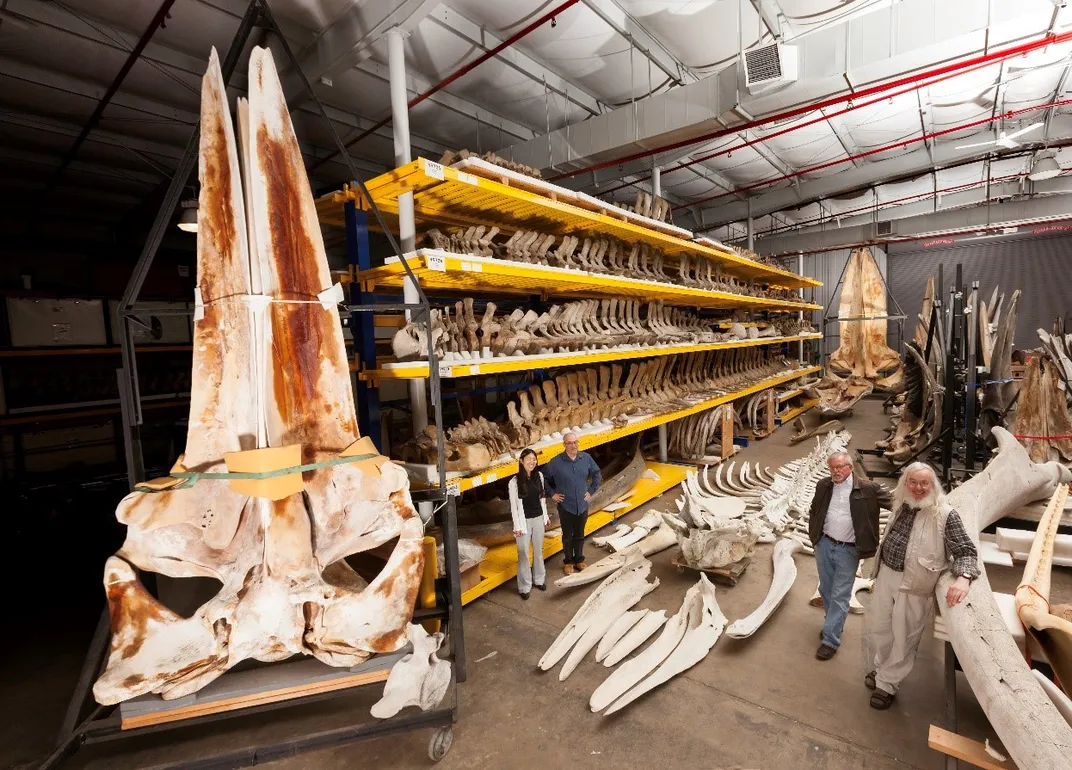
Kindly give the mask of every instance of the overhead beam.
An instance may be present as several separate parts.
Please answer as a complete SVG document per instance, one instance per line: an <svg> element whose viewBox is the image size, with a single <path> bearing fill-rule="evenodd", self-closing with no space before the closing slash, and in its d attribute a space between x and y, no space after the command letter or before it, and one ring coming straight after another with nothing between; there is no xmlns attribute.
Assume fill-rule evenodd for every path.
<svg viewBox="0 0 1072 770"><path fill-rule="evenodd" d="M0 57L0 82L5 76L28 83L45 87L90 100L98 100L103 96L105 89L96 83L5 57ZM199 116L194 112L131 94L119 92L110 100L114 105L189 126L193 126L197 121Z"/></svg>
<svg viewBox="0 0 1072 770"><path fill-rule="evenodd" d="M479 106L462 98L441 90L428 98L429 101L458 114L468 117L492 127L499 128L505 133L524 140L532 139L538 134L535 130ZM387 66L369 58L358 65L357 69L385 82L390 80ZM414 93L423 93L431 89L434 84L407 70L407 88Z"/></svg>
<svg viewBox="0 0 1072 770"><path fill-rule="evenodd" d="M614 0L583 0L584 4L620 35L630 41L645 56L675 82L679 85L700 80L699 76L682 62L664 45Z"/></svg>
<svg viewBox="0 0 1072 770"><path fill-rule="evenodd" d="M852 157L859 152L855 145L853 144L849 135L845 130L839 115L830 115L828 110L820 110L820 112L826 119L827 124L833 134L834 134L846 155ZM854 158L852 162L854 166L859 166L860 162Z"/></svg>
<svg viewBox="0 0 1072 770"><path fill-rule="evenodd" d="M51 3L42 3L35 0L8 0L7 8L39 24L119 52L126 52L136 39L134 34L88 14L79 12L80 19ZM168 46L150 41L145 47L141 59L164 69L189 86L196 99L200 97L200 81L208 59L191 55ZM194 112L139 98L121 92L112 100L116 105L193 125L198 117ZM339 125L363 131L373 125L373 121L324 105L330 118ZM438 142L414 135L413 144L423 155L439 157L448 149ZM241 91L248 91L247 75L237 70L228 85ZM68 92L83 95L100 90L99 86L80 79L75 79L84 92ZM388 166L362 161L358 167L373 173L382 173ZM304 154L322 158L326 152L305 143L302 147ZM302 105L298 111L319 118L319 113L311 106ZM376 136L391 142L391 131L381 129L374 132ZM11 73L8 62L0 59L0 76ZM230 15L231 9L221 8L218 1L208 5ZM282 19L277 19L287 33L292 26ZM34 68L44 81L46 71ZM63 82L63 75L57 79L49 82ZM246 0L241 0L240 4L244 10Z"/></svg>
<svg viewBox="0 0 1072 770"><path fill-rule="evenodd" d="M411 31L438 4L440 0L396 0L392 2L350 2L346 11L318 35L315 41L297 55L299 65L309 81L315 86L323 76L330 76L366 60L371 54L371 46L390 29L396 27L406 32ZM299 76L293 72L284 72L281 78L286 101L293 107L309 98Z"/></svg>
<svg viewBox="0 0 1072 770"><path fill-rule="evenodd" d="M93 163L74 160L66 164L72 171L131 182L138 184L151 185L156 185L163 176L157 172L152 174ZM0 157L12 161L29 163L51 168L57 168L61 167L62 158L56 155L29 150L0 146Z"/></svg>
<svg viewBox="0 0 1072 770"><path fill-rule="evenodd" d="M956 208L894 220L890 223L891 233L887 236L878 237L877 223L873 222L847 227L764 238L757 241L757 250L764 255L776 255L800 251L809 252L834 250L863 244L912 239L924 236L937 236L954 232L969 233L977 229L991 229L1019 224L1070 218L1068 199L1065 195L1052 195L1043 197L985 205L966 205ZM1048 181L1067 183L1057 179Z"/></svg>
<svg viewBox="0 0 1072 770"><path fill-rule="evenodd" d="M559 95L593 115L601 114L605 108L599 99L514 46L503 51L496 56L501 62L537 83L545 84L550 91ZM448 6L444 4L438 6L428 15L428 19L474 46L486 51L500 44L501 40Z"/></svg>
<svg viewBox="0 0 1072 770"><path fill-rule="evenodd" d="M885 181L926 175L932 170L993 154L999 158L1011 151L993 153L986 148L956 149L954 140L936 145L933 151L933 160L926 149L921 148L890 159L870 163L858 168L847 168L839 173L803 182L799 185L770 190L752 197L752 216L757 217L786 209L795 208L821 199L880 184ZM737 202L729 202L705 207L705 219L709 226L743 220L748 216L747 205ZM1060 115L1054 120L1059 127L1058 135L1066 137L1072 136L1072 117ZM988 131L971 137L977 141L993 141L997 139L997 131ZM1020 153L1031 146L1026 143L1014 151Z"/></svg>
<svg viewBox="0 0 1072 770"><path fill-rule="evenodd" d="M768 30L775 39L779 41L783 38L782 24L785 20L784 15L775 0L750 0L751 4Z"/></svg>

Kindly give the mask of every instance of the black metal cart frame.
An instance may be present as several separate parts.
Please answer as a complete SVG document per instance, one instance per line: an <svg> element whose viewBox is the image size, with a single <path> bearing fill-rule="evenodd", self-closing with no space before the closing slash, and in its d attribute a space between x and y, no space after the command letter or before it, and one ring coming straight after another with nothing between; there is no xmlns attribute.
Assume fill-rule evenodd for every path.
<svg viewBox="0 0 1072 770"><path fill-rule="evenodd" d="M412 493L413 502L437 502L444 543L445 578L437 582L436 607L414 611L413 621L445 619L453 677L446 705L427 711L380 720L368 720L336 729L294 736L271 744L229 750L191 760L156 766L156 770L166 770L245 767L315 749L348 744L413 730L435 728L428 750L433 762L442 758L451 746L458 707L457 686L466 676L455 497L446 494L443 433L437 432L438 486ZM110 636L108 613L105 608L94 633L53 752L41 763L42 770L56 766L81 746L125 739L285 708L293 708L354 693L352 688L141 728L122 730L117 707L103 707L92 704L91 688L106 659ZM146 477L139 433L143 423L134 338L136 305L145 280L186 185L195 168L199 152L199 124L189 138L120 303L122 366L118 371L128 481L132 487ZM430 306L397 241L367 189L348 152L274 18L266 0L250 0L222 64L223 81L228 82L255 28L273 32L305 89L330 131L353 181L360 190L417 291L417 302L386 305L351 304L345 307L351 313L408 311L413 321L430 319ZM431 406L436 423L441 425L442 403L437 361L431 338L428 334Z"/></svg>

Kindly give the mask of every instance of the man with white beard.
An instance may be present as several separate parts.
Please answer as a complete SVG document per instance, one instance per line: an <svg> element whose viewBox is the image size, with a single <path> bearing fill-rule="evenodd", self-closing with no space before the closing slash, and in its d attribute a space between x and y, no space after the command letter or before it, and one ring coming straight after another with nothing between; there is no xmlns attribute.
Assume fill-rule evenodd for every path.
<svg viewBox="0 0 1072 770"><path fill-rule="evenodd" d="M873 691L869 704L876 709L889 708L900 685L912 669L919 644L930 614L935 608L935 589L941 572L951 568L957 578L944 597L948 606L953 607L965 597L973 580L980 574L976 547L968 535L958 513L949 506L933 469L925 463L913 462L903 471L894 494L892 512L871 574L876 580L873 599L867 613L868 623L866 655L872 669L865 677L865 685Z"/></svg>

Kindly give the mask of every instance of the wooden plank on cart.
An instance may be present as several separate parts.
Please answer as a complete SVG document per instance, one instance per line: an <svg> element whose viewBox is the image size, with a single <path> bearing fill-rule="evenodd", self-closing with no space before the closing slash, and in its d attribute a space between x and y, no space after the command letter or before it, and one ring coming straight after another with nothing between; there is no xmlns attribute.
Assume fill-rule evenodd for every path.
<svg viewBox="0 0 1072 770"><path fill-rule="evenodd" d="M405 652L400 652L376 657L350 669L332 667L312 659L263 666L249 670L228 672L198 692L180 699L165 701L156 696L148 695L120 704L121 726L124 730L177 721L356 687L385 681L393 665Z"/></svg>
<svg viewBox="0 0 1072 770"><path fill-rule="evenodd" d="M1016 766L1011 759L1000 761L987 752L984 744L961 735L944 729L932 724L929 729L928 744L930 748L968 763L985 770L1016 770Z"/></svg>

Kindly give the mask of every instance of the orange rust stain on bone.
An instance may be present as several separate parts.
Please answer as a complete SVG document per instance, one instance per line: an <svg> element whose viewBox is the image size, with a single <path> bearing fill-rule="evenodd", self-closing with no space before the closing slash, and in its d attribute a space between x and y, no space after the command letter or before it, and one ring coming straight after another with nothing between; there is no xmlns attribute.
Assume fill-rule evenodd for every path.
<svg viewBox="0 0 1072 770"><path fill-rule="evenodd" d="M201 405L201 412L191 423L191 430L196 430L197 422L211 422L219 409L220 385L224 372L226 326L233 322L234 311L223 306L211 304L212 300L246 291L247 266L241 258L235 213L232 203L233 189L227 131L223 116L228 105L221 103L217 90L204 89L206 102L202 114L216 117L203 123L204 136L201 145L199 178L202 186L199 204L199 229L197 237L197 280L205 305L203 318L195 322L194 369L193 382L200 398L194 400Z"/></svg>
<svg viewBox="0 0 1072 770"><path fill-rule="evenodd" d="M106 586L106 592L110 613L110 625L114 644L120 637L120 630L127 629L130 634L130 642L121 652L122 659L128 659L136 655L143 645L148 635L148 626L150 621L165 622L171 619L171 614L150 595L138 581L111 583Z"/></svg>
<svg viewBox="0 0 1072 770"><path fill-rule="evenodd" d="M404 521L416 515L416 511L410 503L406 501L404 492L400 490L391 494L389 499L400 518Z"/></svg>
<svg viewBox="0 0 1072 770"><path fill-rule="evenodd" d="M342 422L323 406L330 400L317 390L324 358L330 370L346 371L345 361L339 361L338 345L328 344L335 334L333 317L316 304L276 305L271 308L273 355L278 363L273 369L273 386L278 410L289 430L285 441L303 444L303 461L310 462L317 448L338 449L343 447L324 447L324 441L338 436L340 432L357 435L353 416L344 417ZM257 144L266 186L270 254L279 283L279 296L289 299L312 300L322 290L317 249L303 216L301 191L307 183L305 175L284 142L270 136L262 123L257 129ZM290 117L283 114L284 126Z"/></svg>
<svg viewBox="0 0 1072 770"><path fill-rule="evenodd" d="M397 583L402 580L408 593L412 590L414 601L424 560L423 551L418 546L411 549L375 589L376 594L383 596L393 596L398 589ZM405 604L412 605L412 599Z"/></svg>

